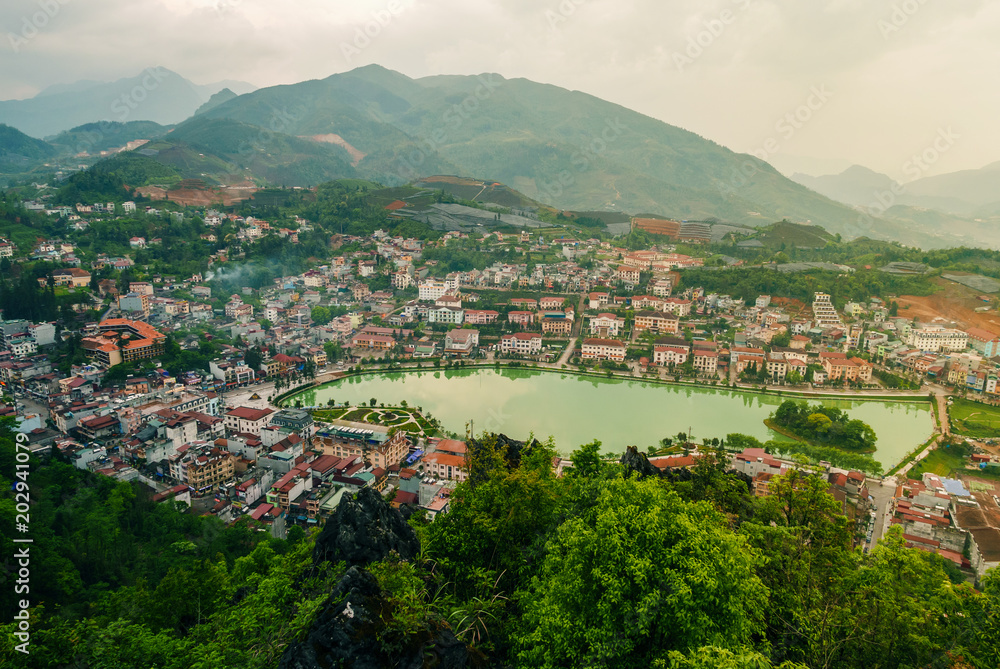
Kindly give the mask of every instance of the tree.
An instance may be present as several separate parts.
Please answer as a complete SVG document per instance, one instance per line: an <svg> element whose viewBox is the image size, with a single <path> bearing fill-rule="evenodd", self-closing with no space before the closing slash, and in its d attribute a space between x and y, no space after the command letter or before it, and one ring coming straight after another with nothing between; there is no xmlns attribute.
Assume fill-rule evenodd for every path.
<svg viewBox="0 0 1000 669"><path fill-rule="evenodd" d="M374 407L377 402L377 399L373 397L374 398L370 398L369 402L369 406L372 407Z"/></svg>
<svg viewBox="0 0 1000 669"><path fill-rule="evenodd" d="M773 336L770 342L772 346L785 347L789 346L791 339L791 334L787 330Z"/></svg>
<svg viewBox="0 0 1000 669"><path fill-rule="evenodd" d="M310 314L312 321L316 324L322 325L328 323L332 318L332 314L329 308L318 305L312 308Z"/></svg>
<svg viewBox="0 0 1000 669"><path fill-rule="evenodd" d="M257 347L250 347L244 353L244 361L248 367L249 367L253 370L255 374L259 373L263 364L263 355Z"/></svg>
<svg viewBox="0 0 1000 669"><path fill-rule="evenodd" d="M605 484L593 513L566 520L552 539L538 578L525 598L523 625L514 638L520 665L538 667L649 667L664 659L670 650L687 651L706 645L730 646L744 644L760 630L767 597L753 569L753 555L742 539L726 530L724 518L707 503L687 503L657 480L616 479Z"/></svg>
<svg viewBox="0 0 1000 669"><path fill-rule="evenodd" d="M599 477L606 469L606 463L601 459L600 454L601 441L595 440L587 444L581 446L570 455L573 465L572 473L574 476L589 477Z"/></svg>

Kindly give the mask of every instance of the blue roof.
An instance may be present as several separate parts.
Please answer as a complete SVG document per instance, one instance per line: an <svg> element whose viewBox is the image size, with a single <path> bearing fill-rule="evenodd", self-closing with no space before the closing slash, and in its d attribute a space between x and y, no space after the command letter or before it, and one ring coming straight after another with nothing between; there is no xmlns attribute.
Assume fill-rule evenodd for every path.
<svg viewBox="0 0 1000 669"><path fill-rule="evenodd" d="M960 496L971 496L971 493L966 489L961 481L957 479L941 478L942 483L949 494Z"/></svg>

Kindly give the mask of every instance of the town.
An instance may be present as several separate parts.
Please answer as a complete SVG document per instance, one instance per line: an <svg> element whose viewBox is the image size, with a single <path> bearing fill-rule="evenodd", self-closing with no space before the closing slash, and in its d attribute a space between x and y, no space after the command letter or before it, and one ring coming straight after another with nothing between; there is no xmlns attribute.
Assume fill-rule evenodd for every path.
<svg viewBox="0 0 1000 669"><path fill-rule="evenodd" d="M963 438L950 432L947 402L996 404L1000 336L984 329L903 316L892 294L836 303L829 292L814 291L809 301L777 294L725 295L688 277L712 277L748 268L748 261L714 253L712 225L643 218L630 220L627 246L605 235L591 237L539 220L536 210L518 213L537 227L512 232L455 230L419 238L393 235L380 228L367 235L331 234L326 256L289 275L255 269L246 260L255 246L277 242L292 247L318 226L298 215L278 223L211 208L174 207L169 211L131 201L52 208L30 200L27 209L61 219L78 235L119 219L194 225L203 241L216 246L203 271L188 276L149 271L146 250L164 246L164 239L131 236L122 255L84 253L69 238L36 240L30 247L0 240L7 273L21 263L62 267L37 278L39 293L59 291L65 305L58 321L6 319L1 324L0 380L11 402L7 410L40 456L54 450L83 470L150 487L159 502L179 502L230 524L245 519L281 538L293 526L320 525L347 495L371 487L397 507L419 508L430 518L448 511L451 492L467 476L466 447L474 432L429 420L414 406L302 406L299 391L377 370L522 367L752 391L931 398L938 418L933 438L881 477L820 458L803 463L754 446L731 451L730 466L750 478L754 495L767 495L769 478L796 468L820 473L855 526L855 541L869 550L892 524L902 525L907 545L940 554L976 580L1000 561L1000 509L989 481L964 482L926 470L917 480L905 476L940 444L965 443L970 456L959 473L997 477L1000 453L992 439ZM650 458L660 468L692 467L706 446L682 442L684 454ZM520 258L456 270L450 260L474 249L496 257ZM406 221L408 203L397 199L383 208L390 226ZM927 266L897 262L876 271L888 275L921 275ZM833 277L851 276L856 268L832 265ZM452 216L484 210L451 204ZM753 250L760 244L743 242L733 248Z"/></svg>

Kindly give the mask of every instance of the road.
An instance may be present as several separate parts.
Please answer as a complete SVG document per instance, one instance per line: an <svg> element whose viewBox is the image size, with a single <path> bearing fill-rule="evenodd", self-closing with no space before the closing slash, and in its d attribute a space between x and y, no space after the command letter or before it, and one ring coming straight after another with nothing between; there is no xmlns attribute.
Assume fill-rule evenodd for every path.
<svg viewBox="0 0 1000 669"><path fill-rule="evenodd" d="M563 352L558 360L555 364L555 368L560 368L562 365L567 364L575 348L577 337L572 337L569 341L566 348Z"/></svg>
<svg viewBox="0 0 1000 669"><path fill-rule="evenodd" d="M895 494L896 486L896 480L893 476L883 480L868 478L867 485L869 492L875 501L876 509L876 516L872 536L872 541L865 546L869 549L875 545L883 535L891 519L887 512Z"/></svg>

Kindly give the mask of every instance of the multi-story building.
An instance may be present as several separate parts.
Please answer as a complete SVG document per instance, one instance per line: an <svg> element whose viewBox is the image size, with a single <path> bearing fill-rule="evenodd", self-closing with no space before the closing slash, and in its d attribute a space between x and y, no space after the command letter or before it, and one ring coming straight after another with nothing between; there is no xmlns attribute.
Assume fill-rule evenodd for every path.
<svg viewBox="0 0 1000 669"><path fill-rule="evenodd" d="M699 372L708 375L713 375L717 373L718 369L718 353L716 350L702 349L695 347L693 351L692 362L693 368Z"/></svg>
<svg viewBox="0 0 1000 669"><path fill-rule="evenodd" d="M481 325L496 323L500 315L497 311L489 310L477 310L467 309L465 312L464 323L471 325Z"/></svg>
<svg viewBox="0 0 1000 669"><path fill-rule="evenodd" d="M542 341L541 335L533 333L515 333L503 335L500 340L500 349L502 353L514 353L520 355L536 355L541 351Z"/></svg>
<svg viewBox="0 0 1000 669"><path fill-rule="evenodd" d="M534 323L535 316L534 312L526 311L511 311L507 313L508 318L508 322L520 325L521 327L526 328Z"/></svg>
<svg viewBox="0 0 1000 669"><path fill-rule="evenodd" d="M235 456L230 451L218 448L208 442L196 441L181 446L176 453L167 458L171 476L182 483L186 484L197 492L202 492L210 490L219 484L233 478L235 471Z"/></svg>
<svg viewBox="0 0 1000 669"><path fill-rule="evenodd" d="M675 314L681 317L690 315L692 302L690 300L673 297L669 297L663 299L663 309L666 313Z"/></svg>
<svg viewBox="0 0 1000 669"><path fill-rule="evenodd" d="M687 362L690 352L689 348L682 346L676 346L654 345L653 352L653 364L662 367L669 367L675 365L681 365Z"/></svg>
<svg viewBox="0 0 1000 669"><path fill-rule="evenodd" d="M953 351L961 351L967 348L969 340L969 335L961 330L932 326L928 326L921 328L912 328L904 338L904 343L926 352Z"/></svg>
<svg viewBox="0 0 1000 669"><path fill-rule="evenodd" d="M448 293L457 292L459 287L457 278L453 279L449 278L444 280L436 280L428 279L421 281L418 285L418 299L422 301L432 301L437 299Z"/></svg>
<svg viewBox="0 0 1000 669"><path fill-rule="evenodd" d="M479 331L474 329L456 329L448 332L445 337L445 342L444 353L447 355L455 355L465 357L471 356L478 345L479 341Z"/></svg>
<svg viewBox="0 0 1000 669"><path fill-rule="evenodd" d="M574 320L561 314L546 314L541 318L542 332L548 334L563 335L567 335L571 334Z"/></svg>
<svg viewBox="0 0 1000 669"><path fill-rule="evenodd" d="M654 296L663 298L671 296L673 284L672 280L668 278L660 278L651 282L650 289Z"/></svg>
<svg viewBox="0 0 1000 669"><path fill-rule="evenodd" d="M431 323L462 324L464 319L464 311L461 307L445 306L436 306L428 309L427 322Z"/></svg>
<svg viewBox="0 0 1000 669"><path fill-rule="evenodd" d="M398 429L389 435L391 428L364 423L339 420L334 420L317 432L313 439L313 446L322 450L324 454L342 458L360 456L373 466L387 469L393 465L397 464L407 455L409 448L409 442L405 432Z"/></svg>
<svg viewBox="0 0 1000 669"><path fill-rule="evenodd" d="M985 357L990 358L1000 355L1000 336L985 330L977 328L970 328L967 330L968 338L968 345Z"/></svg>
<svg viewBox="0 0 1000 669"><path fill-rule="evenodd" d="M660 312L640 311L635 314L634 319L634 327L637 332L648 330L660 333L675 333L679 332L679 319L676 315Z"/></svg>
<svg viewBox="0 0 1000 669"><path fill-rule="evenodd" d="M636 268L625 265L617 267L615 274L616 280L627 286L637 286L640 280L640 270Z"/></svg>
<svg viewBox="0 0 1000 669"><path fill-rule="evenodd" d="M256 377L255 371L248 366L243 360L214 360L209 363L211 373L217 379L224 382L229 387L248 384L254 381Z"/></svg>
<svg viewBox="0 0 1000 669"><path fill-rule="evenodd" d="M148 317L150 310L150 297L143 293L132 292L118 296L118 307L120 311L141 313L144 317Z"/></svg>
<svg viewBox="0 0 1000 669"><path fill-rule="evenodd" d="M231 433L259 435L261 430L269 424L275 412L268 408L259 409L248 407L238 407L229 410L224 414L225 427Z"/></svg>
<svg viewBox="0 0 1000 669"><path fill-rule="evenodd" d="M53 271L52 275L55 285L60 286L81 287L85 287L89 286L91 279L91 274L85 270L78 268L69 268L67 269L61 269Z"/></svg>
<svg viewBox="0 0 1000 669"><path fill-rule="evenodd" d="M610 337L617 337L624 323L624 319L610 313L602 313L590 318L589 329L590 334L605 338Z"/></svg>
<svg viewBox="0 0 1000 669"><path fill-rule="evenodd" d="M281 409L273 415L268 426L278 428L291 433L297 434L304 442L308 443L312 436L315 428L315 424L310 412L294 409Z"/></svg>
<svg viewBox="0 0 1000 669"><path fill-rule="evenodd" d="M814 300L812 304L812 308L816 324L818 328L833 327L842 327L843 323L840 317L832 303L832 297L828 294L818 292L814 294Z"/></svg>
<svg viewBox="0 0 1000 669"><path fill-rule="evenodd" d="M581 348L581 358L589 360L608 360L616 362L622 362L624 361L627 348L625 344L615 340L595 338L584 339Z"/></svg>

